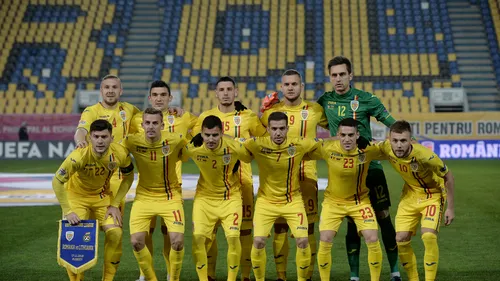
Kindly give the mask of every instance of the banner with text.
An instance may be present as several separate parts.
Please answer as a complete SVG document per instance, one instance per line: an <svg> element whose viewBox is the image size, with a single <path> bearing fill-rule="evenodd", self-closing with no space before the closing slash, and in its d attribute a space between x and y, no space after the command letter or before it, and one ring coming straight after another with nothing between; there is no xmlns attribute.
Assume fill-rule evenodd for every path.
<svg viewBox="0 0 500 281"><path fill-rule="evenodd" d="M62 140L73 140L73 139L80 116L79 114L32 114L28 115L18 114L2 114L0 117L0 140L5 141L14 141L19 140L18 133L23 122L26 122L29 139L32 141L53 140L61 141Z"/></svg>
<svg viewBox="0 0 500 281"><path fill-rule="evenodd" d="M97 264L98 246L98 221L94 220L83 220L77 225L71 225L66 219L59 222L59 233L57 249L57 258L58 264L68 269L76 274L81 273Z"/></svg>
<svg viewBox="0 0 500 281"><path fill-rule="evenodd" d="M500 159L500 140L433 140L435 141L427 140L419 141L419 143L434 151L441 159Z"/></svg>
<svg viewBox="0 0 500 281"><path fill-rule="evenodd" d="M0 160L19 159L27 160L32 159L60 159L64 160L75 148L74 141L3 141L5 142L0 141Z"/></svg>

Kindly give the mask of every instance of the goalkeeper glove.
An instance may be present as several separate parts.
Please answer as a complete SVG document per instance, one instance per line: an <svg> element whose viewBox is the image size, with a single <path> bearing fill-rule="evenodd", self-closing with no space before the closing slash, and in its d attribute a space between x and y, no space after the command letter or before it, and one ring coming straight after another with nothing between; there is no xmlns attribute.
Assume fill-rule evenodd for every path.
<svg viewBox="0 0 500 281"><path fill-rule="evenodd" d="M192 144L196 147L200 147L203 143L203 139L201 135L201 133L199 133L193 137L190 142Z"/></svg>
<svg viewBox="0 0 500 281"><path fill-rule="evenodd" d="M357 139L357 147L361 149L365 149L366 147L370 145L370 141L365 138L361 136Z"/></svg>
<svg viewBox="0 0 500 281"><path fill-rule="evenodd" d="M279 102L278 92L274 92L268 95L263 99L260 111L263 112L270 108L275 104Z"/></svg>
<svg viewBox="0 0 500 281"><path fill-rule="evenodd" d="M240 101L236 101L234 102L235 110L238 111L242 111L247 109L247 107L243 105Z"/></svg>

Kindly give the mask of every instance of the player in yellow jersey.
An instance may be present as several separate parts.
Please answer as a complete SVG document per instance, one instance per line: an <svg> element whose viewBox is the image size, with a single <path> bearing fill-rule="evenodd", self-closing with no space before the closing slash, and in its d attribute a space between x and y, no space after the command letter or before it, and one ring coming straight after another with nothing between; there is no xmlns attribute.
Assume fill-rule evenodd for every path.
<svg viewBox="0 0 500 281"><path fill-rule="evenodd" d="M358 129L358 122L352 118L347 118L340 121L337 133L339 140L325 141L320 149L310 156L314 159L324 159L328 167L328 184L324 196L319 228L320 232L320 244L317 257L320 276L323 281L330 280L332 243L344 218L349 217L354 221L360 234L364 237L368 250L368 263L372 281L379 281L382 267L382 253L378 235L378 227L374 211L371 205L368 188L366 182L369 165L372 160L379 160L384 158L377 146L369 146L364 150L357 148L357 142L360 137Z"/></svg>
<svg viewBox="0 0 500 281"><path fill-rule="evenodd" d="M169 85L165 81L157 80L151 83L148 98L152 107L153 108L161 111L163 116L163 131L180 134L186 137L189 135L189 131L192 130L196 123L198 118L189 112L185 112L181 115L176 114L169 106L172 97ZM171 247L171 242L169 238L168 230L164 223L164 220L161 220L161 229L164 239L163 256L166 262L167 272L170 268L169 261L169 254ZM130 129L130 133L144 132L142 125L143 121L143 114L141 111L132 118ZM156 216L151 219L150 231L147 232L146 241L146 245L151 254L153 254L153 248L152 235L156 226ZM182 183L181 174L182 161L178 161L175 167L179 183ZM141 271L139 279L136 281L144 281L145 277L142 271ZM139 180L141 176L139 173Z"/></svg>
<svg viewBox="0 0 500 281"><path fill-rule="evenodd" d="M203 144L197 147L193 144L187 145L182 152L183 161L192 158L200 171L200 177L197 184L192 214L193 226L193 254L199 280L208 281L207 263L206 240L211 239L216 224L220 221L224 230L228 245L227 258L228 280L232 281L236 280L239 268L241 252L240 231L242 220L242 206L241 185L239 171L240 160L246 162L251 162L251 157L242 144L228 137L222 138L222 123L219 117L211 115L203 119L201 136L203 140ZM193 140L199 137L197 135Z"/></svg>
<svg viewBox="0 0 500 281"><path fill-rule="evenodd" d="M148 108L143 112L142 123L142 131L129 136L123 141L123 145L132 153L136 162L140 175L135 198L131 211L130 222L131 241L134 249L134 254L147 281L157 280L152 261L152 256L145 244L147 235L150 230L151 219L160 216L168 229L171 245L169 266L170 280L175 281L179 280L184 252L183 240L184 234L185 220L180 180L175 169L181 150L188 142L181 134L168 132L164 130L163 114L159 109Z"/></svg>
<svg viewBox="0 0 500 281"><path fill-rule="evenodd" d="M411 125L405 121L397 121L390 128L390 139L379 145L383 153L388 156L391 165L401 176L405 182L395 220L396 230L396 240L398 245L400 261L407 272L409 281L419 280L415 255L411 246L411 237L416 234L418 222L421 226L422 240L425 247L424 261L425 281L435 280L437 271L439 256L437 237L446 200L448 204L444 216L446 225L450 225L455 217L454 210L454 178L451 172L439 157L426 147L412 142Z"/></svg>
<svg viewBox="0 0 500 281"><path fill-rule="evenodd" d="M284 96L283 100L265 111L261 117L262 124L268 126L267 120L269 115L273 112L281 111L287 114L289 124L288 137L301 137L316 138L317 126L328 128L327 120L322 107L318 103L306 101L301 98L304 87L300 73L292 69L283 72L281 89ZM300 165L299 182L308 218L309 244L311 248L311 263L308 274L308 280L312 278L317 247L314 232L314 223L317 222L318 214L318 195L316 161L301 161ZM288 245L288 224L281 218L276 221L274 228L275 231L274 235L273 246L275 262L277 270L278 280L286 280L286 271L289 248Z"/></svg>
<svg viewBox="0 0 500 281"><path fill-rule="evenodd" d="M320 147L320 143L314 139L297 138L287 137L288 127L288 116L282 112L274 112L269 115L267 129L270 136L250 139L244 142L245 147L251 152L259 167L260 184L255 205L255 211L253 223L254 231L254 241L251 254L251 259L255 277L257 281L265 280L266 266L266 253L265 249L266 241L275 222L280 217L284 218L296 240L297 247L296 260L298 281L306 281L310 265L311 253L308 240L308 222L299 183L300 171L300 164L304 156Z"/></svg>
<svg viewBox="0 0 500 281"><path fill-rule="evenodd" d="M222 128L224 134L237 138L248 138L252 136L259 137L266 134L266 129L261 123L257 115L252 110L240 109L238 104L234 101L238 94L238 90L235 81L230 77L225 76L220 78L217 82L215 92L220 105L201 114L193 131L193 135L201 132L201 124L205 117L212 115L219 117L223 124ZM251 248L252 240L251 233L254 208L254 198L251 165L246 163L241 163L238 173L240 177L242 198L243 202L242 217L242 223L240 235L240 240L242 245L241 258L241 279L244 281L249 281L251 268ZM210 279L215 279L215 271L217 255L217 243L215 239L216 235L214 233L208 252L208 274Z"/></svg>
<svg viewBox="0 0 500 281"><path fill-rule="evenodd" d="M65 160L58 170L52 182L53 188L63 211L63 216L72 224L78 224L80 220L94 218L98 220L105 234L104 263L103 280L113 280L121 257L121 243L122 239L121 214L118 208L126 193L118 194L114 198L110 198L110 179L117 169L121 171L123 178L119 189L128 190L133 181L133 165L127 151L120 145L112 142L112 126L107 120L95 120L89 127L91 146L74 150ZM77 275L67 270L70 281L83 280L83 273ZM107 216L112 214L113 218Z"/></svg>

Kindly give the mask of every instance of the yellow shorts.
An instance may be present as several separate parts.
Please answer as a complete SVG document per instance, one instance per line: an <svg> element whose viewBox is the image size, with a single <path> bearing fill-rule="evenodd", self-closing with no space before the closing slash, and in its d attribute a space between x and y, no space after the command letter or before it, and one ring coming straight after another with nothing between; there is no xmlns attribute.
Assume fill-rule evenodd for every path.
<svg viewBox="0 0 500 281"><path fill-rule="evenodd" d="M245 181L241 187L242 201L242 221L241 230L247 230L252 229L254 212L254 198L253 185L251 181L249 183Z"/></svg>
<svg viewBox="0 0 500 281"><path fill-rule="evenodd" d="M289 203L279 204L273 203L263 198L257 198L253 223L254 231L254 237L258 236L261 237L268 237L272 227L278 218L283 218L290 228L295 238L301 238L308 237L308 222L306 212L304 206L303 201L299 199Z"/></svg>
<svg viewBox="0 0 500 281"><path fill-rule="evenodd" d="M115 171L110 180L110 187L111 195L110 193L111 199L116 194L120 186L122 180L121 177L121 173L119 169L117 170L119 171ZM123 199L119 207L123 217L125 210L125 198Z"/></svg>
<svg viewBox="0 0 500 281"><path fill-rule="evenodd" d="M239 237L240 233L242 217L242 199L218 200L213 200L202 198L195 198L193 204L192 220L193 224L193 235L202 235L208 238L211 238L216 224L220 221L225 232L226 237Z"/></svg>
<svg viewBox="0 0 500 281"><path fill-rule="evenodd" d="M132 206L130 217L130 233L132 234L140 232L149 232L151 220L157 216L161 217L170 232L184 233L185 223L185 219L183 205L183 201L179 199L180 200L163 201L165 200L135 200Z"/></svg>
<svg viewBox="0 0 500 281"><path fill-rule="evenodd" d="M114 221L112 217L104 218L111 201L109 196L105 196L101 199L100 195L86 196L68 191L66 191L68 200L72 211L76 213L81 220L94 219L98 220L100 226L111 225L115 225Z"/></svg>
<svg viewBox="0 0 500 281"><path fill-rule="evenodd" d="M422 228L427 228L439 231L439 228L444 208L445 198L440 194L432 194L432 198L427 198L427 195L414 194L410 193L407 193L402 195L398 208L395 221L396 232L412 232L415 236L418 223L420 221Z"/></svg>
<svg viewBox="0 0 500 281"><path fill-rule="evenodd" d="M307 215L309 225L310 224L318 222L318 190L317 181L310 179L306 178L305 180L299 182L305 209ZM276 222L278 224L286 224L286 222L283 218L279 218Z"/></svg>
<svg viewBox="0 0 500 281"><path fill-rule="evenodd" d="M357 227L358 231L369 230L378 230L378 227L375 213L371 205L369 198L362 200L357 206L354 202L350 204L333 202L327 199L322 202L322 209L319 226L319 231L324 231L331 230L337 232L344 218L348 216L352 218Z"/></svg>

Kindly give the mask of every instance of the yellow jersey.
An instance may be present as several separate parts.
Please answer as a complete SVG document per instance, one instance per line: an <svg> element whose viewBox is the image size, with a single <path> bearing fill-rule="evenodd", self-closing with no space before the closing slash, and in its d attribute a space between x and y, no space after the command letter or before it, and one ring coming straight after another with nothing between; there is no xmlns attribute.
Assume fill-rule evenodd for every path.
<svg viewBox="0 0 500 281"><path fill-rule="evenodd" d="M198 167L200 171L200 175L196 189L195 198L199 197L217 200L241 199L241 195L240 191L241 185L239 174L237 170L233 172L236 162L239 160L249 163L252 159L250 153L244 148L242 144L235 140L226 137L222 137L219 146L213 150L207 148L204 143L201 147L196 147L192 144L186 145L182 151L182 158L184 162L190 157Z"/></svg>
<svg viewBox="0 0 500 281"><path fill-rule="evenodd" d="M258 192L258 196L275 203L286 203L295 200L302 200L299 183L300 163L305 155L312 152L320 147L321 143L317 139L297 138L288 138L280 145L275 144L268 135L267 137L253 138L249 139L244 142L245 147L251 152L259 167L259 178L260 184Z"/></svg>
<svg viewBox="0 0 500 281"><path fill-rule="evenodd" d="M236 138L249 138L252 136L257 137L264 136L267 132L266 128L261 123L257 115L250 110L236 111L237 110L227 113L221 112L218 107L216 107L204 112L199 116L198 121L193 131L193 135L200 133L203 120L208 116L213 115L218 117L221 119L223 127L223 133ZM252 172L250 163L241 163L239 171L242 183L248 185L252 185Z"/></svg>
<svg viewBox="0 0 500 281"><path fill-rule="evenodd" d="M427 148L419 144L412 144L412 150L408 156L404 158L399 158L393 153L390 142L391 141L387 140L379 144L381 150L389 159L389 161L392 166L402 177L405 182L404 191L408 191L419 194L425 195L429 198L435 193L441 193L445 194L444 181L443 177L448 173L448 168L437 155Z"/></svg>
<svg viewBox="0 0 500 281"><path fill-rule="evenodd" d="M152 144L146 140L144 132L128 135L122 143L134 157L140 175L136 191L136 199L154 199L163 200L182 199L182 195L180 179L176 172L176 164L179 160L180 152L187 143L187 141L181 134L175 133L171 133L163 131L160 140Z"/></svg>
<svg viewBox="0 0 500 281"><path fill-rule="evenodd" d="M116 107L113 109L107 109L100 103L90 106L85 109L81 115L79 123L77 128L82 128L90 132L90 126L93 121L100 119L107 120L113 127L112 134L114 138L113 142L119 143L124 139L129 132L129 128L131 121L133 117L136 113L140 112L138 108L133 105L129 103L123 102L118 102Z"/></svg>
<svg viewBox="0 0 500 281"><path fill-rule="evenodd" d="M366 185L366 179L369 167L371 161L385 159L378 146L369 146L363 150L357 148L347 151L343 148L339 140L323 141L321 148L309 155L313 159L325 159L328 169L328 183L324 195L325 200L329 200L336 203L352 203L359 204L363 200L368 197L369 191Z"/></svg>
<svg viewBox="0 0 500 281"><path fill-rule="evenodd" d="M269 109L264 112L260 119L267 128L269 115L274 112L283 112L287 114L289 127L288 136L293 137L316 138L317 126L328 128L328 122L324 113L323 107L317 103L303 100L300 104L295 106L286 106L284 100L274 105ZM300 161L300 167L299 180L303 182L306 178L317 181L317 176L316 161Z"/></svg>
<svg viewBox="0 0 500 281"><path fill-rule="evenodd" d="M96 156L91 145L84 148L80 148L73 151L65 160L59 168L55 176L59 181L66 184L66 189L83 196L93 196L98 195L103 197L109 193L110 179L114 172L119 168L122 173L126 175L132 173L134 168L127 150L119 144L111 142L110 146L104 155L100 157Z"/></svg>

